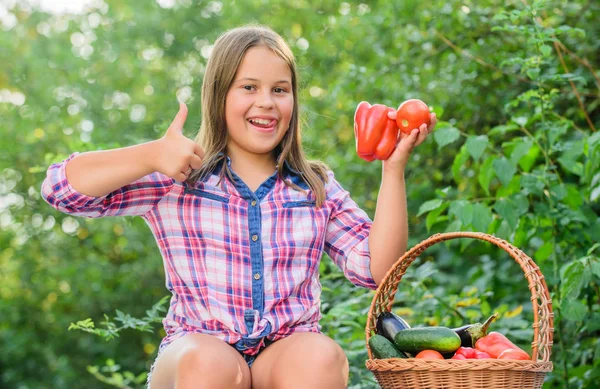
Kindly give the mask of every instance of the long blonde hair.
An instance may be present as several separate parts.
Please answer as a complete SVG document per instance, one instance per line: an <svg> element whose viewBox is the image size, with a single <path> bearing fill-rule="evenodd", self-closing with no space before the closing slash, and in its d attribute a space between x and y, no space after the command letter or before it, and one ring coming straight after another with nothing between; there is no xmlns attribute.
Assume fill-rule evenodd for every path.
<svg viewBox="0 0 600 389"><path fill-rule="evenodd" d="M288 63L292 76L292 87L294 102L292 115L289 129L274 151L278 157L278 175L289 186L297 190L303 190L283 177L284 161L293 169L302 173L303 179L315 195L316 204L319 208L325 200L325 191L324 184L327 180L327 166L319 161L308 161L301 146L301 133L299 115L297 73L294 55L284 39L269 27L254 24L240 27L227 31L218 38L211 53L204 76L202 90L202 119L201 126L195 140L203 149L205 153L202 167L192 172L187 181L191 185L209 175L225 157L227 141L227 130L225 116L225 106L226 96L236 74L238 68L247 50L253 47L264 45ZM231 178L231 171L227 163L223 163L221 178L225 175Z"/></svg>

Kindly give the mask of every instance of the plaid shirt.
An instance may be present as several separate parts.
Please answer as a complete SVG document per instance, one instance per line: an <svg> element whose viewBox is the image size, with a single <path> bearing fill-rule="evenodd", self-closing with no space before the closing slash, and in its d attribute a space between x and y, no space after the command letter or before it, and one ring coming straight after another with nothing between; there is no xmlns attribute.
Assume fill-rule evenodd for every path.
<svg viewBox="0 0 600 389"><path fill-rule="evenodd" d="M319 281L319 264L324 250L353 284L371 289L378 287L371 277L368 237L372 222L365 212L361 210L329 172L324 206L317 208L311 190L304 193L288 186L274 173L253 193L235 173L233 182L226 178L219 183L218 171L191 187L159 173L150 174L103 197L91 197L78 192L67 181L65 167L76 153L61 163L50 166L42 188L43 199L59 211L78 216L91 217L137 215L145 219L153 233L163 258L166 277L166 286L172 294L169 310L163 323L167 335L161 343L160 350L175 339L190 331L214 335L249 355L255 355L264 343L264 338L274 341L297 331L319 332L321 285ZM286 164L286 178L304 189L308 189L301 176Z"/></svg>

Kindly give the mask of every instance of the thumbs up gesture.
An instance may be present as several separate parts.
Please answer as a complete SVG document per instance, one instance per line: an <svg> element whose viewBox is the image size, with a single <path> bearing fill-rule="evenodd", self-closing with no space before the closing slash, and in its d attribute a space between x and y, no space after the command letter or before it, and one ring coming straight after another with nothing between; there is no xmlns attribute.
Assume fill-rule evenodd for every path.
<svg viewBox="0 0 600 389"><path fill-rule="evenodd" d="M163 137L156 141L158 146L154 164L155 170L181 182L185 181L191 173L193 169L197 169L201 167L204 152L198 144L184 135L182 131L186 120L188 111L187 107L184 103L180 103L180 109Z"/></svg>

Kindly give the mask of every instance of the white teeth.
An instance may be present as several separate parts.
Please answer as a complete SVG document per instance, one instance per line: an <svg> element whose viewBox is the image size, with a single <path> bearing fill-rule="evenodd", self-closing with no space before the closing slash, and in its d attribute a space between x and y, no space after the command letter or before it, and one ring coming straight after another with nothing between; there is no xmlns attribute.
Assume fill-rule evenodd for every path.
<svg viewBox="0 0 600 389"><path fill-rule="evenodd" d="M271 120L265 119L250 119L251 122L258 124L267 125L271 123Z"/></svg>

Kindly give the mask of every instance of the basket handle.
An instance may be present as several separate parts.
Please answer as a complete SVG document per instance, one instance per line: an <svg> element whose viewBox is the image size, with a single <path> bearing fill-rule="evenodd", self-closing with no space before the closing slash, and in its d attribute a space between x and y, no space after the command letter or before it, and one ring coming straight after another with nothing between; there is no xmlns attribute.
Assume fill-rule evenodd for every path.
<svg viewBox="0 0 600 389"><path fill-rule="evenodd" d="M532 361L550 362L551 350L553 342L553 322L552 301L542 273L533 260L522 251L506 241L489 234L473 232L451 232L433 235L410 249L389 269L378 288L373 299L369 310L365 334L369 359L374 359L368 343L376 325L376 318L380 312L390 312L399 282L412 262L427 248L438 243L457 238L471 238L490 242L503 249L519 264L528 282L533 307L534 321L533 327L534 331L532 346Z"/></svg>

